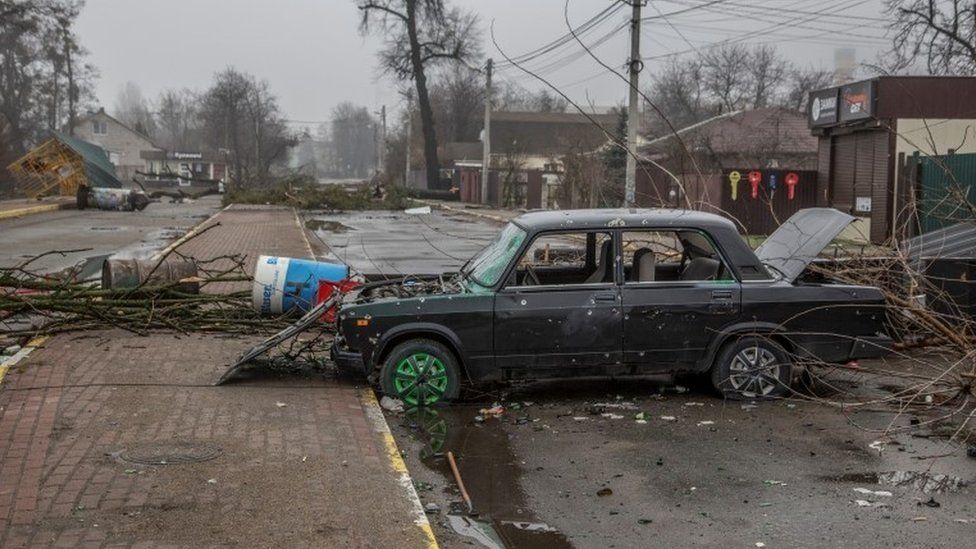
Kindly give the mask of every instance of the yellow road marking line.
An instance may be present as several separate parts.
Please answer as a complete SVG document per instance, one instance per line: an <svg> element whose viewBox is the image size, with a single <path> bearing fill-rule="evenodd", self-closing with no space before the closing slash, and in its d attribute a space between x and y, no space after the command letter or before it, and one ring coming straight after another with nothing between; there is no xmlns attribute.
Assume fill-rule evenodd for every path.
<svg viewBox="0 0 976 549"><path fill-rule="evenodd" d="M43 213L60 210L62 205L58 204L48 204L46 205L34 206L12 210L0 211L0 220L21 217L34 214Z"/></svg>
<svg viewBox="0 0 976 549"><path fill-rule="evenodd" d="M387 459L392 470L397 474L399 483L405 495L413 507L413 521L420 528L426 539L425 545L426 549L435 549L439 547L408 470L379 405L372 390L367 387L362 390L361 399L368 418L372 424L374 431L381 435Z"/></svg>
<svg viewBox="0 0 976 549"><path fill-rule="evenodd" d="M43 345L47 340L49 336L40 336L33 339L15 354L3 360L0 364L0 386L9 369L23 360L32 352Z"/></svg>

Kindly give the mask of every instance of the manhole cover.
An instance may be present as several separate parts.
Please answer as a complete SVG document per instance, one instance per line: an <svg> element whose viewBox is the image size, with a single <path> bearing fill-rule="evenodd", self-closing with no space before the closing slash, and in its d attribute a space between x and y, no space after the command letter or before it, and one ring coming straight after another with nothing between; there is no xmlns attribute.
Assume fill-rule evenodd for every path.
<svg viewBox="0 0 976 549"><path fill-rule="evenodd" d="M222 453L222 449L213 445L205 443L187 443L178 442L174 443L162 443L142 445L125 450L120 455L121 459L129 462L148 465L160 465L202 462L216 458Z"/></svg>

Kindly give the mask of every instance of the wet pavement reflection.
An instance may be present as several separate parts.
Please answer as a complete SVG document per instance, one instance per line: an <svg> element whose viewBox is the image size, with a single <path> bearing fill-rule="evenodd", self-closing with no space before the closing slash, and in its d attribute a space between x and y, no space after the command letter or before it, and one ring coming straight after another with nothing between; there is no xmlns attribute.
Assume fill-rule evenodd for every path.
<svg viewBox="0 0 976 549"><path fill-rule="evenodd" d="M401 418L401 424L421 446L419 454L423 464L443 477L447 486L456 486L447 457L448 450L453 453L462 479L471 498L473 511L470 513L458 495L446 518L451 528L460 535L492 549L509 547L530 548L537 547L556 548L572 546L563 534L538 519L527 507L525 495L519 485L520 469L499 418L484 417L480 412L481 405L407 409ZM519 421L526 416L521 415L512 421Z"/></svg>

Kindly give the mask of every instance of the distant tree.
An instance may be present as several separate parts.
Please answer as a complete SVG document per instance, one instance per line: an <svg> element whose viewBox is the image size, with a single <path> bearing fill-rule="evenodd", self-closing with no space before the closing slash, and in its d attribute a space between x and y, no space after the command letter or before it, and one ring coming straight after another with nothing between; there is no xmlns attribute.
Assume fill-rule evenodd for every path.
<svg viewBox="0 0 976 549"><path fill-rule="evenodd" d="M170 150L194 150L202 148L201 131L200 94L190 89L175 90L168 89L161 92L156 102L156 121L157 131L155 137L158 144Z"/></svg>
<svg viewBox="0 0 976 549"><path fill-rule="evenodd" d="M810 67L805 69L797 68L790 71L784 104L788 108L802 112L806 111L809 92L831 86L834 78L833 72Z"/></svg>
<svg viewBox="0 0 976 549"><path fill-rule="evenodd" d="M503 111L550 112L565 112L569 103L563 98L545 89L532 92L511 81L502 81L496 88L493 105L496 110Z"/></svg>
<svg viewBox="0 0 976 549"><path fill-rule="evenodd" d="M216 75L213 85L203 96L201 113L207 145L214 149L228 149L233 169L232 180L238 186L245 187L269 183L272 167L286 160L286 153L297 141L288 131L277 103L277 98L271 93L267 82L258 80L251 75L229 68Z"/></svg>
<svg viewBox="0 0 976 549"><path fill-rule="evenodd" d="M46 129L71 128L81 106L91 100L95 69L84 63L85 50L81 47L73 28L83 3L75 0L0 0L0 118L4 119L5 135L0 155L0 166L5 166L8 161L24 152L28 146L42 138Z"/></svg>
<svg viewBox="0 0 976 549"><path fill-rule="evenodd" d="M445 141L466 142L477 141L483 124L484 93L484 80L481 74L466 67L456 65L436 75L429 91L438 134L445 136Z"/></svg>
<svg viewBox="0 0 976 549"><path fill-rule="evenodd" d="M475 16L455 8L447 8L445 0L357 0L357 4L362 13L361 32L372 32L385 36L385 46L380 55L380 67L400 81L413 81L416 90L424 144L424 152L428 186L435 188L439 180L439 163L437 157L437 141L434 116L428 89L427 72L430 68L448 61L470 63L478 56L478 36Z"/></svg>
<svg viewBox="0 0 976 549"><path fill-rule="evenodd" d="M652 112L664 112L673 126L679 129L722 113L770 107L802 108L807 90L798 87L809 85L819 87L825 74L798 70L780 55L773 47L763 45L750 47L733 43L706 50L696 55L672 60L652 81L648 96L657 109ZM652 116L651 131L658 135L670 132L670 127L657 117Z"/></svg>
<svg viewBox="0 0 976 549"><path fill-rule="evenodd" d="M350 102L343 102L333 109L331 119L331 144L333 148L338 177L369 177L373 172L376 162L376 149L377 143L376 134L377 122L366 107L355 105Z"/></svg>
<svg viewBox="0 0 976 549"><path fill-rule="evenodd" d="M892 55L904 66L910 65L911 61L920 56L924 59L929 73L944 75L976 75L976 4L970 0L885 0L886 10L893 18L890 28L893 32L893 42Z"/></svg>
<svg viewBox="0 0 976 549"><path fill-rule="evenodd" d="M149 137L154 137L156 125L151 106L142 93L141 88L134 82L128 81L119 88L113 110L113 116L129 127Z"/></svg>

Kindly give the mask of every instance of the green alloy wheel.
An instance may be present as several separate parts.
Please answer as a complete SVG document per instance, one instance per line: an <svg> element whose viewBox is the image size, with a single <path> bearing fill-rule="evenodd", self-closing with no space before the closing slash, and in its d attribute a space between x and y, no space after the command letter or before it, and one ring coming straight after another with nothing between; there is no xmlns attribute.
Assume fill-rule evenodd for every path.
<svg viewBox="0 0 976 549"><path fill-rule="evenodd" d="M417 339L404 342L396 346L388 355L383 365L381 373L381 388L385 394L402 400L407 407L432 405L438 402L456 399L459 393L459 368L452 352L439 342L425 339Z"/></svg>

